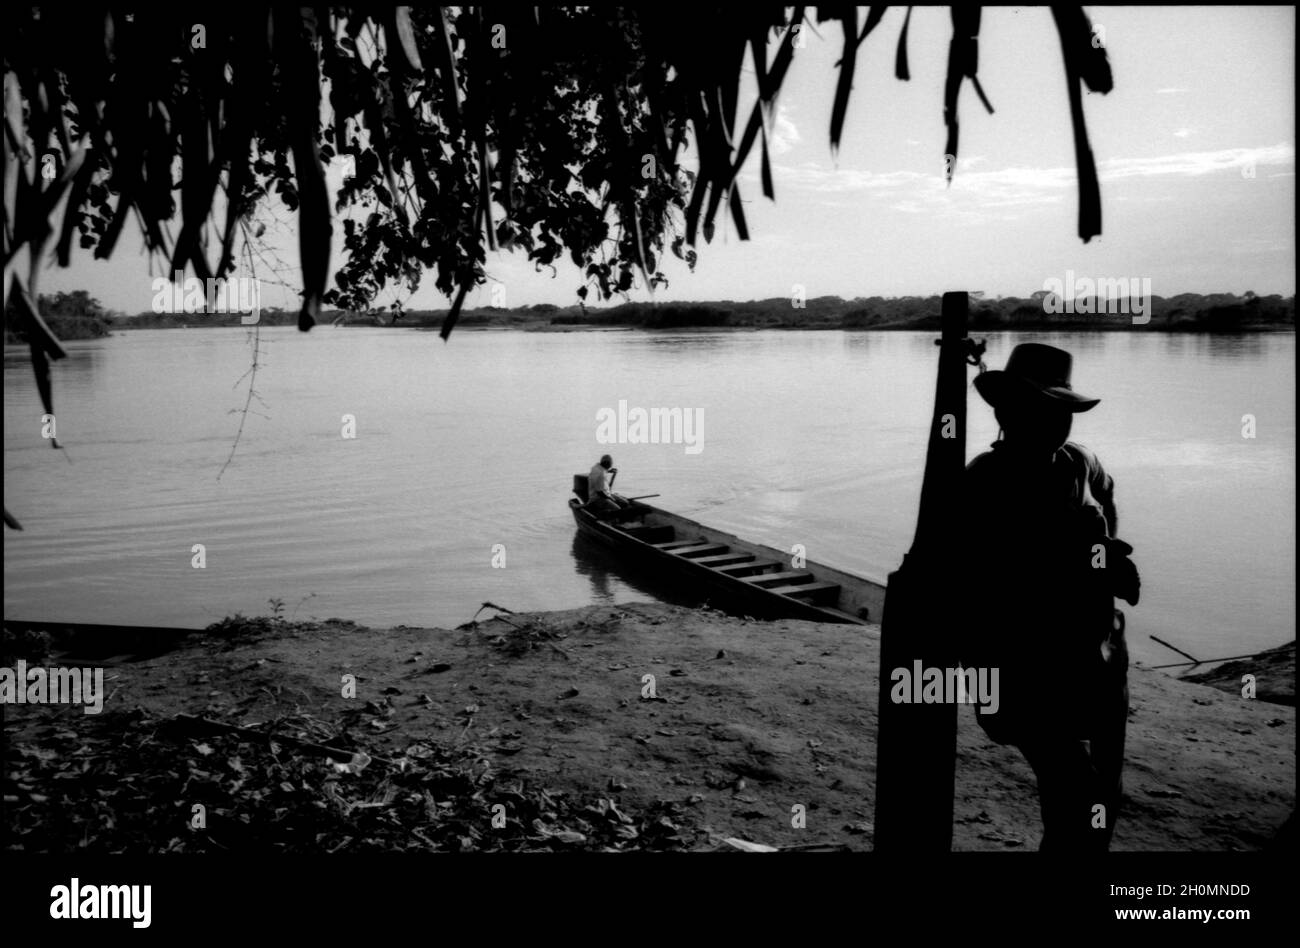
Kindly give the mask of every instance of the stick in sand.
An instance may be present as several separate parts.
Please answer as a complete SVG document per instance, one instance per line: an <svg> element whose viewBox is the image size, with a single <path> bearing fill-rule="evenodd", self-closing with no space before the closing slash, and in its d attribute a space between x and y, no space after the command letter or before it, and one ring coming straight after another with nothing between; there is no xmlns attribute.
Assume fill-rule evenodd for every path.
<svg viewBox="0 0 1300 948"><path fill-rule="evenodd" d="M1201 664L1200 660L1154 635L1149 635L1150 638L1159 643L1191 660L1191 664Z"/></svg>
<svg viewBox="0 0 1300 948"><path fill-rule="evenodd" d="M1246 655L1230 656L1225 658L1157 665L1158 666L1146 666L1152 670L1176 667L1184 667L1190 665L1211 664L1223 662L1253 658L1257 657L1258 653L1253 653Z"/></svg>

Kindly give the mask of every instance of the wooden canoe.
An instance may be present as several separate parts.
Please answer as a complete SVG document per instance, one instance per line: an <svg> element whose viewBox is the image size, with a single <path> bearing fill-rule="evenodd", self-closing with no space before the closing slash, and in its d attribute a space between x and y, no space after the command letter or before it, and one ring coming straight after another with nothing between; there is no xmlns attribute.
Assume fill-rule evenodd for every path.
<svg viewBox="0 0 1300 948"><path fill-rule="evenodd" d="M586 475L574 475L574 494L569 504L579 531L626 559L630 565L653 572L663 582L687 586L692 594L727 612L759 618L796 618L814 621L859 624L880 622L886 587L879 582L810 561L794 569L791 553L748 541L639 501L623 511L598 516L586 507Z"/></svg>

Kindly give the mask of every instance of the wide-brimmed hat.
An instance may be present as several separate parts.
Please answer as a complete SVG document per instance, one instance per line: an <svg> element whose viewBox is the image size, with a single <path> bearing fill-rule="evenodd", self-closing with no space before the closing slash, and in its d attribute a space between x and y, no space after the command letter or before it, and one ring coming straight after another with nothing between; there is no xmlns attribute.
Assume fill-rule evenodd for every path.
<svg viewBox="0 0 1300 948"><path fill-rule="evenodd" d="M974 381L976 389L986 402L996 408L1010 399L1045 398L1073 412L1087 411L1097 405L1101 399L1089 398L1073 391L1071 384L1072 357L1069 352L1052 346L1038 343L1021 343L1012 350L1004 370L991 370L979 374Z"/></svg>

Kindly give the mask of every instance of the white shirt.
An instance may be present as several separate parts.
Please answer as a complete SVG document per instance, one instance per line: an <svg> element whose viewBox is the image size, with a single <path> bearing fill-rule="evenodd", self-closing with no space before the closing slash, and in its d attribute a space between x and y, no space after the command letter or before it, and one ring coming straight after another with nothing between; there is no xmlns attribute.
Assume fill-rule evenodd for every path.
<svg viewBox="0 0 1300 948"><path fill-rule="evenodd" d="M607 481L607 470L597 462L591 470L588 476L589 484L589 500L603 494L607 496L610 492Z"/></svg>

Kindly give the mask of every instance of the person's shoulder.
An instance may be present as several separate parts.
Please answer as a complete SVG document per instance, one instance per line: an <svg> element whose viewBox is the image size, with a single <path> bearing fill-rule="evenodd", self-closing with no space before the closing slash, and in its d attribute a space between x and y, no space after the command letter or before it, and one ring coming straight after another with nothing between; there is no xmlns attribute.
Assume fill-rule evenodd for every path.
<svg viewBox="0 0 1300 948"><path fill-rule="evenodd" d="M1086 446L1076 442L1068 441L1062 447L1071 458L1092 476L1105 476L1105 471L1096 453Z"/></svg>

